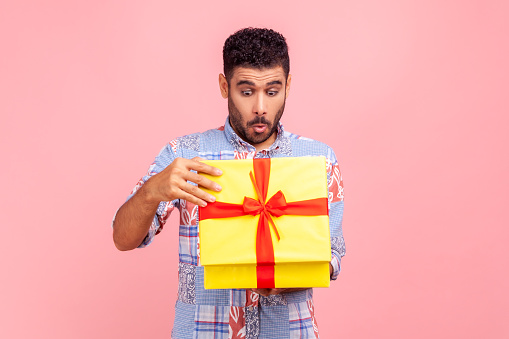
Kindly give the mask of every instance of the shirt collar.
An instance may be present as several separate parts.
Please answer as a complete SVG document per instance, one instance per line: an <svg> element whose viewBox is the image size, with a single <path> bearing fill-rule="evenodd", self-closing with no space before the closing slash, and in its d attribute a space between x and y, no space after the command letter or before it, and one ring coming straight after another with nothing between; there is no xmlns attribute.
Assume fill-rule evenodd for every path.
<svg viewBox="0 0 509 339"><path fill-rule="evenodd" d="M236 133L231 126L229 122L229 116L226 119L224 131L227 139L235 148L236 150L243 151L254 151L256 150L254 146L246 142L239 137ZM276 139L273 144L269 146L266 150L271 151L279 148L279 146L283 144L284 138L284 128L281 122L278 122L278 125Z"/></svg>

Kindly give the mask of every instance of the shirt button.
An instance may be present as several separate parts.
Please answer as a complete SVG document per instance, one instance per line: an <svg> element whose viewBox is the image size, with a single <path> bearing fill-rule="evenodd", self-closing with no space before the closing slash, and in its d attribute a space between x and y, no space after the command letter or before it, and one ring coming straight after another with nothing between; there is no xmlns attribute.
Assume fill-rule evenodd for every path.
<svg viewBox="0 0 509 339"><path fill-rule="evenodd" d="M251 311L249 312L253 311L253 306L248 306L248 311Z"/></svg>

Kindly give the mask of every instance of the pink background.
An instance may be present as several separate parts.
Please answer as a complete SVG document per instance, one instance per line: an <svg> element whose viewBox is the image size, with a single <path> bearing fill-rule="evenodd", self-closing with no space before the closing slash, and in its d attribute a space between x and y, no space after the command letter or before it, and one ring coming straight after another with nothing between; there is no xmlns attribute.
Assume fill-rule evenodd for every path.
<svg viewBox="0 0 509 339"><path fill-rule="evenodd" d="M1 215L1 278L0 336L4 338L169 338L177 286L177 216L149 248L125 253L116 250L111 239L111 217L164 144L174 137L222 125L227 113L216 82L222 68L221 49L226 37L242 26L269 26L287 36L291 55L292 88L283 120L287 130L326 142L336 150L344 176L346 193L344 227L347 250L340 279L329 289L316 290L317 316L322 338L500 338L509 336L508 188L509 1L373 1L313 1L299 6L293 1L218 2L208 1L1 1L0 5L0 79Z"/></svg>

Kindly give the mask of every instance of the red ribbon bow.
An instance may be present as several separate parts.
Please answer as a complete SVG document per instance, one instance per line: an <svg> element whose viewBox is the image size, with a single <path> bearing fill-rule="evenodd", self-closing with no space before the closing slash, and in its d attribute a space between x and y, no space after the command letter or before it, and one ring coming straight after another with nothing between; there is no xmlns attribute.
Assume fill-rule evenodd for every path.
<svg viewBox="0 0 509 339"><path fill-rule="evenodd" d="M309 216L328 215L328 206L327 197L293 202L287 203L283 193L281 189L268 200L266 200L270 173L270 159L253 159L254 177L251 171L250 176L257 194L258 200L248 197L244 197L243 204L234 204L219 202L210 203L205 207L200 209L200 220L204 220L212 218L225 218L242 216L248 214L255 216L259 214L260 216L258 223L256 241L257 277L257 288L275 288L274 273L274 252L269 225L270 224L279 242L280 236L272 217L279 217L283 215L305 215Z"/></svg>

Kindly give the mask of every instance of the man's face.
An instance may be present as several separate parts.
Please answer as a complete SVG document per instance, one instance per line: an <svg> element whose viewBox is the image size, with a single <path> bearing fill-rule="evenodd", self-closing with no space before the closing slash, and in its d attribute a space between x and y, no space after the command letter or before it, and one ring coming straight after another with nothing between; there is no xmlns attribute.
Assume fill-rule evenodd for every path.
<svg viewBox="0 0 509 339"><path fill-rule="evenodd" d="M235 132L245 141L253 145L258 151L268 147L275 141L278 123L283 113L285 104L286 97L289 91L291 76L286 79L282 66L263 69L236 67L228 85L224 76L220 76L220 86L223 97L228 98L228 104L230 123Z"/></svg>

